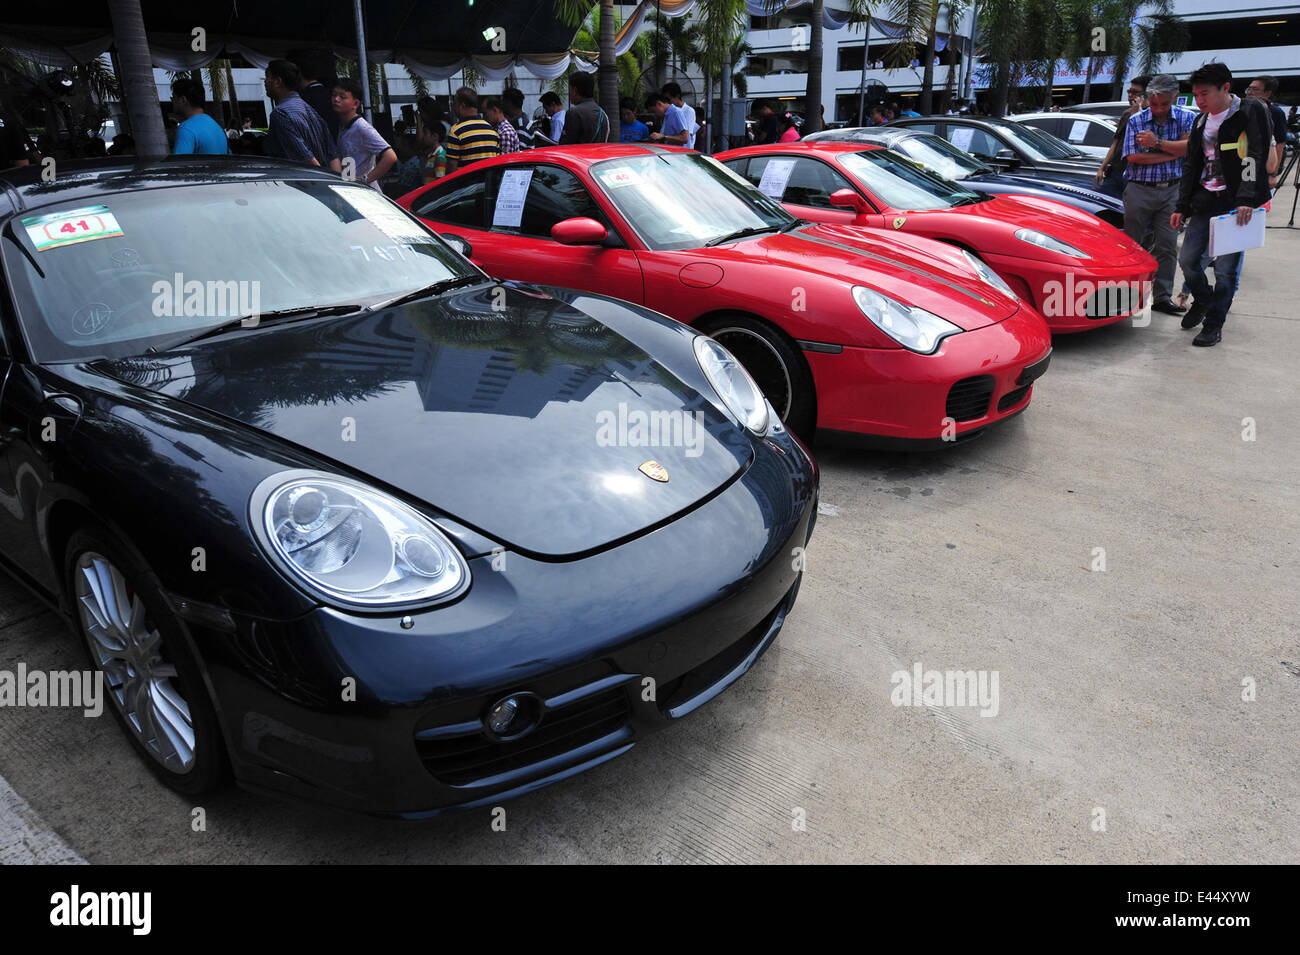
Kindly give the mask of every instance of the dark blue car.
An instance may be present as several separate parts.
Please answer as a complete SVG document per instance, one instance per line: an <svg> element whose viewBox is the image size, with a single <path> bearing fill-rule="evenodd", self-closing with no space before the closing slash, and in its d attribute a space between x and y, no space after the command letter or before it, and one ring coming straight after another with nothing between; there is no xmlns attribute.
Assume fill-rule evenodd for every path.
<svg viewBox="0 0 1300 955"><path fill-rule="evenodd" d="M1024 168L1013 173L999 171L933 133L906 126L881 126L828 130L809 135L805 141L830 140L862 142L891 149L936 172L941 178L956 182L968 189L987 194L1029 195L1053 199L1083 210L1118 228L1123 228L1123 204L1121 200L1101 191L1076 173Z"/></svg>
<svg viewBox="0 0 1300 955"><path fill-rule="evenodd" d="M211 790L227 779L363 811L414 816L497 802L602 764L724 691L772 644L795 600L816 512L818 469L741 367L713 340L651 311L596 295L494 281L378 192L313 169L269 160L177 159L64 164L50 184L33 168L0 173L0 564L68 617L134 748L164 782L187 795Z"/></svg>

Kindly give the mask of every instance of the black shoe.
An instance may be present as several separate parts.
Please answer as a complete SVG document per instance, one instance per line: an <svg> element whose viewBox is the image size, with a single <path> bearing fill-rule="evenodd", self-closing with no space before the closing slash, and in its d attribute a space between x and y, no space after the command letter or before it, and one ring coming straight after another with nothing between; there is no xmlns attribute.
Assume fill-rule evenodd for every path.
<svg viewBox="0 0 1300 955"><path fill-rule="evenodd" d="M1154 311L1172 315L1183 315L1187 309L1174 303L1169 299L1164 301L1155 303L1152 307L1153 312Z"/></svg>
<svg viewBox="0 0 1300 955"><path fill-rule="evenodd" d="M1206 347L1215 345L1221 341L1221 329L1217 326L1207 326L1201 330L1193 340L1194 346L1202 346Z"/></svg>
<svg viewBox="0 0 1300 955"><path fill-rule="evenodd" d="M1201 324L1204 319L1208 307L1194 301L1180 320L1182 329L1189 329Z"/></svg>

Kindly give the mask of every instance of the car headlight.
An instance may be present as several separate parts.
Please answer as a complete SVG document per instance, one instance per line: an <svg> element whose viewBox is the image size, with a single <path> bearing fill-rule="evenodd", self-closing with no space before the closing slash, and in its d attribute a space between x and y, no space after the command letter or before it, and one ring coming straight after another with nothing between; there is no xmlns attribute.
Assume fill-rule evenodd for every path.
<svg viewBox="0 0 1300 955"><path fill-rule="evenodd" d="M1016 238L1041 248L1071 257L1088 259L1092 257L1062 241L1046 234L1028 228L1019 230L1014 233Z"/></svg>
<svg viewBox="0 0 1300 955"><path fill-rule="evenodd" d="M470 571L458 551L439 529L412 508L394 498L345 477L302 471L276 474L261 483L251 498L252 520L262 546L277 565L326 601L369 609L391 609L456 597L470 585Z"/></svg>
<svg viewBox="0 0 1300 955"><path fill-rule="evenodd" d="M995 287L1014 300L1019 301L1018 297L1006 281L981 259L966 249L960 249L963 255L984 282Z"/></svg>
<svg viewBox="0 0 1300 955"><path fill-rule="evenodd" d="M700 367L728 411L754 434L766 434L770 424L769 404L762 392L747 371L727 349L711 338L701 335L694 338L694 350Z"/></svg>
<svg viewBox="0 0 1300 955"><path fill-rule="evenodd" d="M923 309L905 305L889 297L866 287L853 286L853 297L862 313L877 327L891 338L906 348L924 354L934 353L943 337L961 332L961 328Z"/></svg>

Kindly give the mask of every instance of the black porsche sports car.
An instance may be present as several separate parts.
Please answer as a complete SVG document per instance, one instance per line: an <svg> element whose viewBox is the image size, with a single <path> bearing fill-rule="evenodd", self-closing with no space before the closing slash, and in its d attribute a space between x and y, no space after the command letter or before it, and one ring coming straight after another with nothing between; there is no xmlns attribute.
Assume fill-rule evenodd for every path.
<svg viewBox="0 0 1300 955"><path fill-rule="evenodd" d="M596 766L629 750L646 731L686 715L736 681L772 643L795 600L816 512L818 469L737 362L714 341L649 310L592 294L493 281L379 193L320 171L271 160L182 158L65 164L50 184L33 168L0 173L0 564L64 613L84 643L133 746L167 785L193 795L233 777L248 788L282 791L357 810L411 816L498 802Z"/></svg>

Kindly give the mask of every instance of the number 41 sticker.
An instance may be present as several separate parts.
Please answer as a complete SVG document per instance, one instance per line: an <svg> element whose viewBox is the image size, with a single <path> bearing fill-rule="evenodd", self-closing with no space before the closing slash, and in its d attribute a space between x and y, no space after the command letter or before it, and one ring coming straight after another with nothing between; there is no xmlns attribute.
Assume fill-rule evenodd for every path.
<svg viewBox="0 0 1300 955"><path fill-rule="evenodd" d="M43 216L24 218L22 223L37 251L44 251L49 249L92 240L124 235L115 217L106 206L98 205Z"/></svg>

